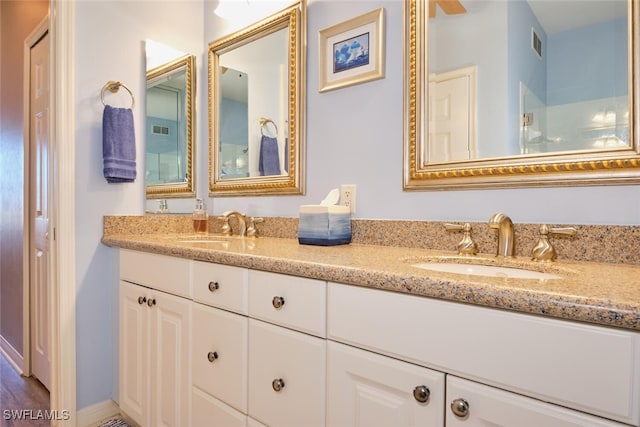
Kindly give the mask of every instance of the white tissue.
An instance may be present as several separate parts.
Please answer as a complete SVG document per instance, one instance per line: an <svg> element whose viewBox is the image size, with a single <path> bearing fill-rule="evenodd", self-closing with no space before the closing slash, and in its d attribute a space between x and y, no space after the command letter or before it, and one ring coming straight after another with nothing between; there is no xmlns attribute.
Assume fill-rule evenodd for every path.
<svg viewBox="0 0 640 427"><path fill-rule="evenodd" d="M324 199L320 202L320 206L329 206L336 205L338 202L340 197L340 193L339 189L335 188L330 191Z"/></svg>

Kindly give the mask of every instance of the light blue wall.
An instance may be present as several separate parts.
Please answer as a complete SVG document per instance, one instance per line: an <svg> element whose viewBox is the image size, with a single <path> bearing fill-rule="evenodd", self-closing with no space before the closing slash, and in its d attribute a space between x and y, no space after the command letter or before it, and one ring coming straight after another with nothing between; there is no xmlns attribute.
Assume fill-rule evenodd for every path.
<svg viewBox="0 0 640 427"><path fill-rule="evenodd" d="M508 12L508 42L507 61L509 65L508 72L508 116L507 137L511 144L508 152L515 155L520 154L519 136L520 128L520 82L524 83L538 98L545 102L547 86L547 41L546 34L526 1L510 1L507 6ZM532 48L532 27L542 40L543 55L541 59Z"/></svg>
<svg viewBox="0 0 640 427"><path fill-rule="evenodd" d="M477 65L477 141L492 141L491 144L479 143L478 155L483 158L501 155L508 151L507 127L491 126L495 122L505 123L507 119L507 37L507 2L485 1L464 2L467 13L460 15L445 15L438 6L436 19L429 19L429 73L440 73L474 65Z"/></svg>
<svg viewBox="0 0 640 427"><path fill-rule="evenodd" d="M516 222L547 222L565 224L640 224L640 186L626 186L411 192L402 192L403 102L403 0L351 1L314 0L309 2L307 102L306 107L307 126L306 195L271 197L218 197L208 200L209 211L219 214L228 209L238 209L252 215L297 217L299 205L319 202L330 189L345 183L357 184L357 218L465 221L486 221L494 212L505 211ZM106 81L116 79L128 85L138 100L142 99L145 86L143 40L148 37L187 52L198 52L197 140L197 186L199 195L207 197L207 85L206 48L202 41L203 19L213 24L212 2L207 3L203 14L201 3L194 1L163 1L160 8L155 1L83 1L75 3L75 137L76 170L75 190L77 207L76 271L77 275L77 393L79 410L117 395L117 250L100 244L103 215L143 214L144 210L144 180L139 179L133 184L106 184L101 172L101 120L103 107L100 101L100 90ZM318 31L379 7L385 7L386 34L385 79L324 93L318 93ZM138 153L142 153L143 144L144 102L138 102L134 112ZM505 144L505 123L494 122L490 126L497 144ZM215 31L208 25L204 42L215 40ZM495 35L496 43L503 43L504 31ZM165 30L170 21L176 30ZM199 43L190 39L200 34Z"/></svg>
<svg viewBox="0 0 640 427"><path fill-rule="evenodd" d="M74 75L75 117L75 143L76 246L77 304L76 308L77 408L81 409L111 399L117 399L118 384L117 379L117 313L118 251L100 244L104 215L144 214L144 140L146 111L144 96L146 86L144 40L150 38L185 52L204 52L202 5L201 1L165 1L160 8L154 1L75 1L74 41L75 59ZM107 184L102 175L102 117L103 107L100 97L101 88L108 80L118 80L128 86L135 96L134 118L136 135L138 178L135 183L121 184ZM129 106L129 98L122 92L104 97L113 106ZM200 83L206 87L206 81L199 74Z"/></svg>
<svg viewBox="0 0 640 427"><path fill-rule="evenodd" d="M628 67L626 42L628 28L626 18L620 18L606 22L555 34L549 37L548 46L548 67L549 73L547 101L548 106L626 95L628 84L627 73Z"/></svg>

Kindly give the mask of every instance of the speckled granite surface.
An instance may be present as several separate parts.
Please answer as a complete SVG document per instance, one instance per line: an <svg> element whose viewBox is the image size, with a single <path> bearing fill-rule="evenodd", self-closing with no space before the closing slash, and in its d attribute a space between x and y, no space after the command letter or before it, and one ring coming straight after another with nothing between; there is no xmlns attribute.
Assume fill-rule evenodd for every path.
<svg viewBox="0 0 640 427"><path fill-rule="evenodd" d="M165 224L150 224L157 219L142 218L135 227L124 217L106 217L103 243L112 246L294 275L485 306L640 331L640 265L566 261L562 260L551 264L534 263L527 257L518 257L507 262L499 261L492 255L482 254L470 261L466 258L457 258L452 251L431 250L418 247L384 246L356 243L341 246L325 247L299 245L295 238L262 237L257 239L225 238L219 236L215 242L180 242L191 237L190 221L183 221L175 217L175 230ZM452 256L459 262L475 262L525 268L562 275L563 279L519 279L462 275L423 270L411 265L423 261L447 262ZM633 238L637 240L638 230L632 229ZM625 238L624 244L635 245L629 238ZM395 242L398 236L390 236L387 240ZM361 240L355 238L358 231L354 230L354 241ZM481 253L486 249L481 245ZM449 233L438 232L445 236Z"/></svg>
<svg viewBox="0 0 640 427"><path fill-rule="evenodd" d="M573 237L559 236L550 238L558 254L558 259L581 261L628 264L640 264L640 226L576 225L577 235ZM354 219L352 223L352 242L361 244L418 248L454 251L458 242L462 237L462 233L445 231L443 222L383 220L362 220ZM192 223L189 215L148 215L144 216L105 216L104 221L104 235L114 234L187 233L192 232ZM260 236L293 239L297 238L297 218L277 218L266 218L257 226ZM525 224L515 223L514 227L516 238L516 253L520 256L529 256L537 240L539 224ZM494 253L497 246L496 231L489 229L487 223L472 223L473 228L472 235L482 253ZM209 230L216 233L221 229L222 221L212 216L209 222ZM571 224L548 224L553 227L574 226ZM231 225L235 229L235 218L230 218Z"/></svg>

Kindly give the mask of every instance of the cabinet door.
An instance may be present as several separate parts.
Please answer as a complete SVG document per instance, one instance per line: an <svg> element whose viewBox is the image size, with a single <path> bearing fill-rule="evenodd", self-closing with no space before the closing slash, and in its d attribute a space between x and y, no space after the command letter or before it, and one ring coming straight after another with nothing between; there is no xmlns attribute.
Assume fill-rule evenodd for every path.
<svg viewBox="0 0 640 427"><path fill-rule="evenodd" d="M325 401L326 341L312 336L262 322L254 319L249 319L249 398L248 402L249 416L271 427L312 427L325 425Z"/></svg>
<svg viewBox="0 0 640 427"><path fill-rule="evenodd" d="M149 314L146 302L151 293L149 289L126 282L120 280L119 297L119 404L122 411L140 425L145 426L150 424L150 395L149 380L149 347L150 343L149 328Z"/></svg>
<svg viewBox="0 0 640 427"><path fill-rule="evenodd" d="M329 341L327 357L327 427L336 427L405 426L439 427L444 425L444 415L442 410L445 396L445 374L363 350Z"/></svg>
<svg viewBox="0 0 640 427"><path fill-rule="evenodd" d="M189 420L191 381L189 373L190 353L191 301L161 292L154 291L152 298L154 302L150 308L151 330L151 376L150 381L152 392L152 404L151 425L155 427L179 427L189 425Z"/></svg>
<svg viewBox="0 0 640 427"><path fill-rule="evenodd" d="M568 427L622 427L626 425L586 414L477 383L448 375L447 380L447 390L446 427L453 427ZM459 415L454 414L454 404Z"/></svg>
<svg viewBox="0 0 640 427"><path fill-rule="evenodd" d="M192 388L192 427L205 427L210 426L233 427L247 427L247 416L209 395L196 387Z"/></svg>
<svg viewBox="0 0 640 427"><path fill-rule="evenodd" d="M220 400L242 412L247 413L247 355L248 319L243 316L199 304L193 304L193 332L192 336L193 348L192 358L193 384Z"/></svg>

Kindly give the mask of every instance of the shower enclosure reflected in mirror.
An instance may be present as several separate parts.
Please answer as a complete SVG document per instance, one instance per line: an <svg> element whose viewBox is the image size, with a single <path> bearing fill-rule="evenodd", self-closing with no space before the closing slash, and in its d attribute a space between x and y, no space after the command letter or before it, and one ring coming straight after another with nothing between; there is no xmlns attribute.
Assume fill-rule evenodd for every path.
<svg viewBox="0 0 640 427"><path fill-rule="evenodd" d="M301 4L297 3L292 6L242 30L209 44L209 185L210 195L303 194L304 110L304 86L303 23L301 19Z"/></svg>
<svg viewBox="0 0 640 427"><path fill-rule="evenodd" d="M194 128L193 124L195 79L195 55L185 55L179 58L151 69L147 73L147 89L146 93L147 105L145 163L146 165L145 176L147 199L182 197L190 197L195 196L193 167L194 161Z"/></svg>
<svg viewBox="0 0 640 427"><path fill-rule="evenodd" d="M529 0L493 0L479 1L453 0L408 0L405 9L406 42L404 186L405 190L455 188L624 183L640 180L640 151L637 132L638 112L638 2L625 0L583 0L569 1Z"/></svg>

